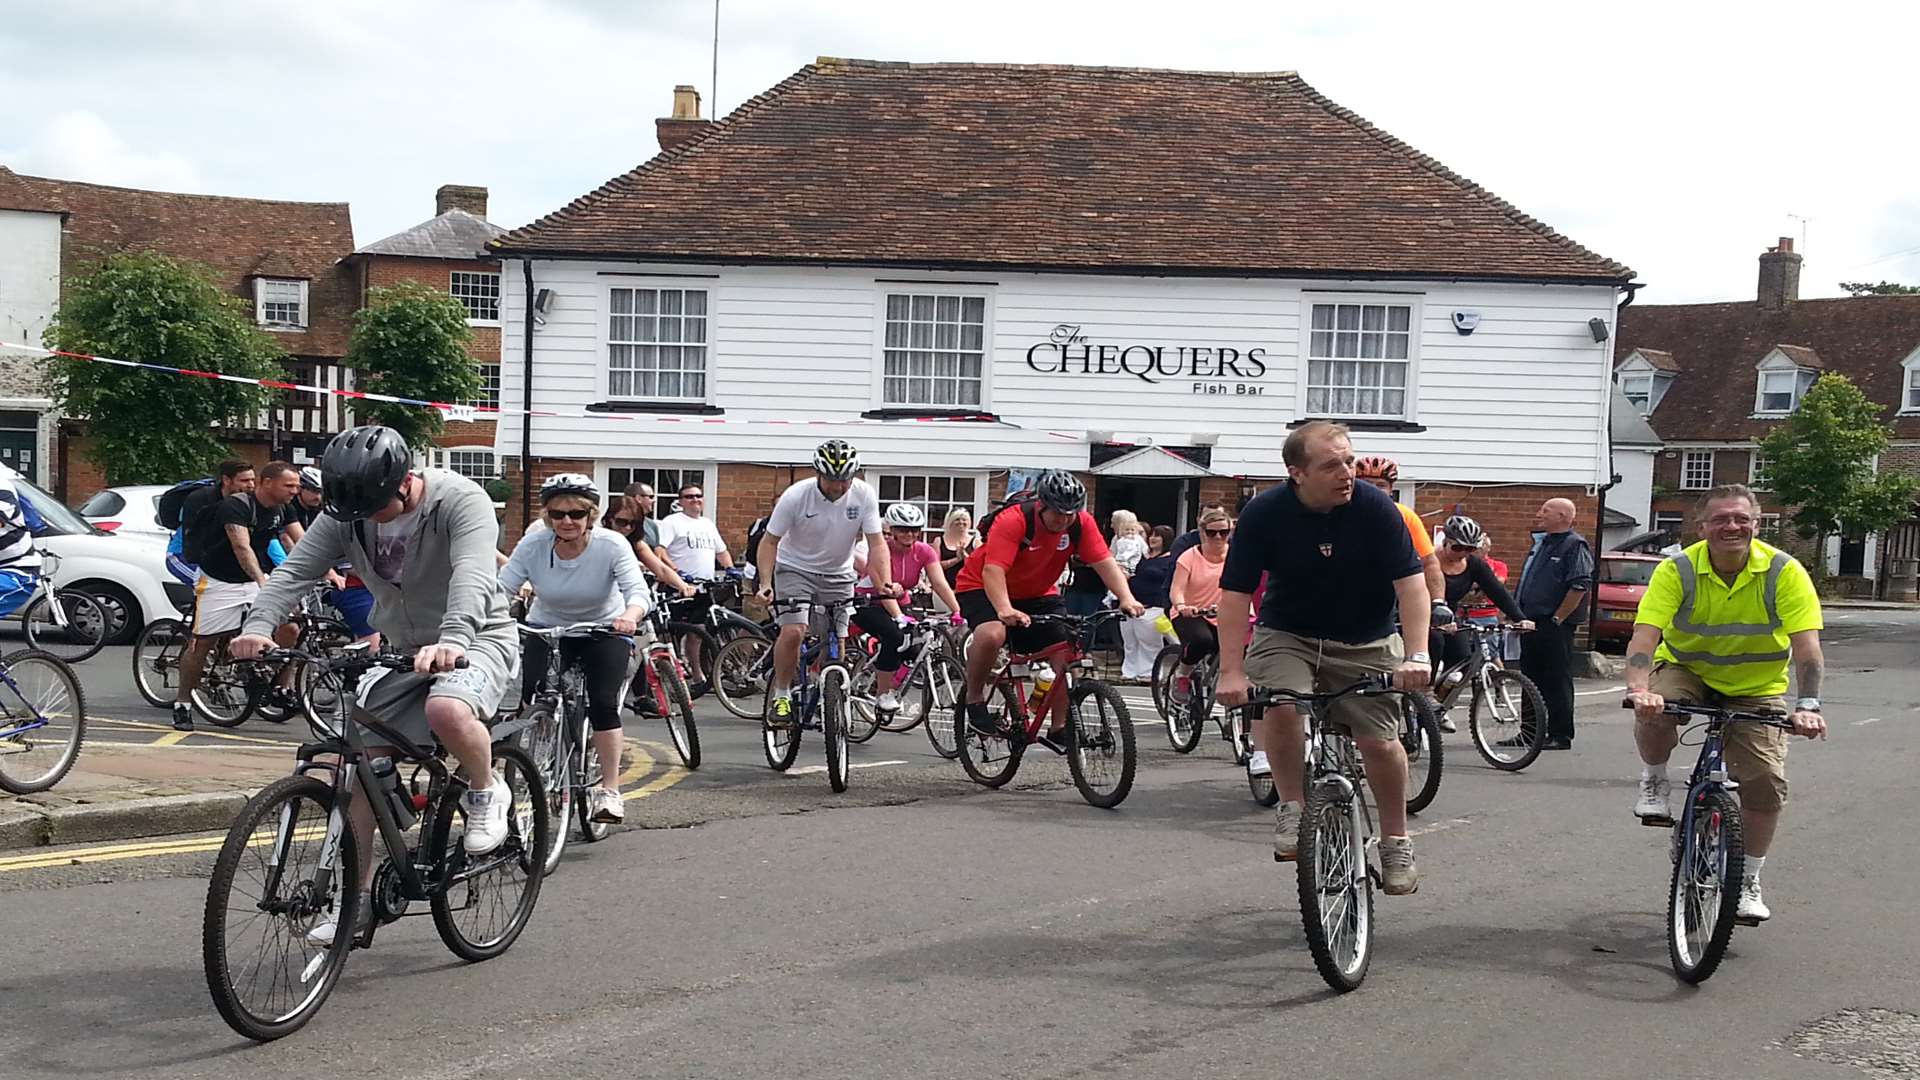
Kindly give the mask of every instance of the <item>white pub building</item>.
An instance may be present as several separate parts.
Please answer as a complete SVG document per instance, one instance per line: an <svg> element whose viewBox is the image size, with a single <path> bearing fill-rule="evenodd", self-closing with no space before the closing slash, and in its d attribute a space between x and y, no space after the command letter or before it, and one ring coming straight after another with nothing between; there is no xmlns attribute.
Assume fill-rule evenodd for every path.
<svg viewBox="0 0 1920 1080"><path fill-rule="evenodd" d="M681 482L700 482L731 544L830 435L853 440L884 498L924 501L934 524L952 504L986 510L1012 471L1061 466L1088 477L1099 513L1125 505L1151 523L1186 527L1203 501L1230 505L1284 475L1280 447L1290 427L1318 417L1350 423L1358 451L1398 458L1404 499L1435 520L1455 506L1481 517L1516 570L1533 508L1551 494L1574 497L1590 537L1608 467L1613 323L1633 271L1580 246L1317 93L1296 76L1048 66L883 63L822 58L715 123L699 119L697 94L680 87L656 158L488 246L503 261L502 407L559 414L501 418L498 447L510 477L586 471L612 489L642 479L661 488L661 514Z"/></svg>

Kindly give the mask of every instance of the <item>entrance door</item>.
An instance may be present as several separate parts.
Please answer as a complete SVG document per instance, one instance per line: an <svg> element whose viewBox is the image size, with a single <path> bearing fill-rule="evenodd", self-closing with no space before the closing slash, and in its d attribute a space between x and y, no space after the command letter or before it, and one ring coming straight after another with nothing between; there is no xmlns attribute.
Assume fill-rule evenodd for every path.
<svg viewBox="0 0 1920 1080"><path fill-rule="evenodd" d="M1866 542L1864 538L1843 538L1840 545L1838 575L1859 577L1864 574Z"/></svg>
<svg viewBox="0 0 1920 1080"><path fill-rule="evenodd" d="M0 410L0 462L31 480L36 479L36 453L38 414L31 411Z"/></svg>
<svg viewBox="0 0 1920 1080"><path fill-rule="evenodd" d="M1149 528L1160 525L1169 525L1178 534L1186 523L1187 482L1181 479L1163 478L1135 478L1104 476L1099 479L1095 501L1095 514L1104 532L1114 509L1129 509Z"/></svg>

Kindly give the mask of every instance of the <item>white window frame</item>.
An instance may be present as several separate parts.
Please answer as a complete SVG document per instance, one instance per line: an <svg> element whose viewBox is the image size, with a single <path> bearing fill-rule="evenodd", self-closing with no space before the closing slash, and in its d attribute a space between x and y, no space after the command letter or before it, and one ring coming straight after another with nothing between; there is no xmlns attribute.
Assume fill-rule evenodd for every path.
<svg viewBox="0 0 1920 1080"><path fill-rule="evenodd" d="M986 471L889 468L868 468L863 475L880 497L882 513L897 500L915 502L928 512L925 534L929 542L942 531L946 509L941 510L937 515L929 509L930 497L910 498L901 495L889 500L885 495L886 479L900 480L904 489L908 480L927 480L942 478L950 480L964 479L973 481L974 497L971 505L948 498L942 506L964 506L970 513L976 526L986 509L989 496L988 486L990 477Z"/></svg>
<svg viewBox="0 0 1920 1080"><path fill-rule="evenodd" d="M1619 378L1619 385L1623 394L1638 410L1642 416L1651 415L1655 377L1652 371L1641 372L1637 371L1622 374ZM1636 391L1633 387L1637 384L1643 388L1637 392L1642 400L1635 402Z"/></svg>
<svg viewBox="0 0 1920 1080"><path fill-rule="evenodd" d="M1903 373L1901 384L1901 396L1898 414L1907 415L1920 414L1920 348L1916 348L1902 363Z"/></svg>
<svg viewBox="0 0 1920 1080"><path fill-rule="evenodd" d="M993 289L981 286L917 282L912 284L895 283L876 285L874 301L874 355L869 405L874 409L982 412L992 412L992 390L995 353L995 294ZM889 297L898 295L936 297L957 297L962 300L977 299L982 301L982 341L979 404L952 403L948 404L891 402L886 397L886 365Z"/></svg>
<svg viewBox="0 0 1920 1080"><path fill-rule="evenodd" d="M1650 528L1657 531L1670 531L1677 541L1683 537L1686 520L1685 512L1671 511L1653 512Z"/></svg>
<svg viewBox="0 0 1920 1080"><path fill-rule="evenodd" d="M1756 415L1771 416L1788 416L1798 404L1800 375L1798 368L1762 368L1758 373L1754 411ZM1781 391L1768 389L1768 379L1786 377L1791 385L1787 391L1788 403L1784 408L1768 406L1767 399L1770 395L1778 395Z"/></svg>
<svg viewBox="0 0 1920 1080"><path fill-rule="evenodd" d="M455 472L478 481L501 478L498 449L494 447L481 445L477 446L430 447L428 457L429 467ZM492 470L489 474L482 476L462 471L453 464L454 455L469 455L484 457L490 461Z"/></svg>
<svg viewBox="0 0 1920 1080"><path fill-rule="evenodd" d="M1714 485L1714 459L1715 451L1711 449L1687 449L1681 451L1679 489L1683 491L1703 491L1711 489ZM1696 482L1692 479L1693 473L1688 467L1699 460L1702 455L1706 459L1706 473L1704 482Z"/></svg>
<svg viewBox="0 0 1920 1080"><path fill-rule="evenodd" d="M477 407L488 407L497 409L500 405L502 386L502 375L503 365L498 361L475 361L481 377L482 386L481 395L465 403ZM492 387L487 387L490 368Z"/></svg>
<svg viewBox="0 0 1920 1080"><path fill-rule="evenodd" d="M1296 373L1296 413L1298 419L1375 420L1417 422L1419 417L1418 388L1424 324L1423 295L1403 293L1309 293L1302 294L1299 322ZM1334 305L1337 324L1339 305L1402 307L1408 308L1407 350L1403 410L1397 415L1383 413L1343 412L1332 409L1316 410L1310 406L1311 367L1313 362L1313 310L1320 305ZM1388 358L1334 358L1369 364Z"/></svg>
<svg viewBox="0 0 1920 1080"><path fill-rule="evenodd" d="M652 471L656 478L660 470L675 470L683 474L689 470L700 470L702 475L701 485L706 504L703 516L718 523L718 494L716 490L719 470L718 463L711 461L674 461L651 459L610 459L595 461L594 478L607 500L616 495L632 480L614 486L610 473L615 469ZM662 491L656 480L650 482L655 489L655 521L663 519L672 512L671 508L678 496L678 486L670 491ZM764 512L763 508L754 513L755 518Z"/></svg>
<svg viewBox="0 0 1920 1080"><path fill-rule="evenodd" d="M1776 513L1763 513L1759 515L1757 530L1762 537L1770 537L1779 538L1781 532L1784 527L1782 514Z"/></svg>
<svg viewBox="0 0 1920 1080"><path fill-rule="evenodd" d="M298 332L306 330L310 324L310 282L300 279L261 277L253 278L256 324L271 332ZM297 322L268 322L267 311L269 285L288 285L298 287L299 309Z"/></svg>
<svg viewBox="0 0 1920 1080"><path fill-rule="evenodd" d="M1748 486L1755 491L1772 491L1771 479L1765 473L1766 460L1763 449L1757 448L1751 451Z"/></svg>
<svg viewBox="0 0 1920 1080"><path fill-rule="evenodd" d="M639 401L692 405L711 404L715 393L714 291L711 279L661 279L640 284L611 284L605 287L597 328L600 362L599 390L610 400ZM622 291L701 293L704 298L704 313L700 316L704 340L692 344L704 350L703 391L700 395L670 396L614 393L614 372L612 365L612 348L624 345L659 345L663 343L620 340L612 338L614 295ZM688 344L668 342L667 347ZM684 320L688 317L683 314L675 317Z"/></svg>
<svg viewBox="0 0 1920 1080"><path fill-rule="evenodd" d="M499 314L502 301L501 273L497 271L471 271L457 270L449 272L449 294L467 306L469 311L468 324L472 326L498 327L502 325ZM461 290L462 278L473 279L491 278L491 297L495 313L492 319L473 316L473 306L468 303L469 299L486 300L485 281L469 281L465 283L470 287L478 285L482 291L470 294Z"/></svg>

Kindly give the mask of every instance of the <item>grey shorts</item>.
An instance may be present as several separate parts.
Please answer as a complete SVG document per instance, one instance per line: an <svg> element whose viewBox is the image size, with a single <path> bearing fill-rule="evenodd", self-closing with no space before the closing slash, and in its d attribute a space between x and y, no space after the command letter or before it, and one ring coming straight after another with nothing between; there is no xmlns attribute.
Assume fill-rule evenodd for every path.
<svg viewBox="0 0 1920 1080"><path fill-rule="evenodd" d="M508 694L517 688L520 662L518 649L483 638L466 651L467 667L435 675L374 669L366 674L356 691L356 714L363 711L419 746L431 747L435 741L427 722L427 702L430 697L452 698L466 703L483 723L492 721ZM379 745L380 735L363 726L362 733L374 745Z"/></svg>
<svg viewBox="0 0 1920 1080"><path fill-rule="evenodd" d="M774 608L778 625L810 626L816 635L823 635L825 630L824 618L827 605L851 599L858 578L851 570L843 573L823 574L780 565L775 568L773 582ZM835 630L844 638L851 608L844 605L838 609Z"/></svg>
<svg viewBox="0 0 1920 1080"><path fill-rule="evenodd" d="M1359 645L1304 637L1266 627L1258 627L1246 656L1245 669L1250 682L1256 686L1300 693L1337 691L1367 676L1396 669L1404 653L1399 635ZM1400 737L1401 705L1398 695L1384 694L1376 696L1350 695L1334 703L1328 720L1331 727L1343 728L1354 737L1388 740Z"/></svg>

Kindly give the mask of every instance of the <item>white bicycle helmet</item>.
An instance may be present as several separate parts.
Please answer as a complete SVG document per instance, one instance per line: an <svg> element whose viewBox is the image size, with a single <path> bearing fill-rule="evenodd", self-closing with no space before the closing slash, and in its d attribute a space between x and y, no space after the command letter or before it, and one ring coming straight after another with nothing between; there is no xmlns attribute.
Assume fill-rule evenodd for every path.
<svg viewBox="0 0 1920 1080"><path fill-rule="evenodd" d="M924 530L926 526L926 516L924 510L917 504L909 502L898 502L889 507L885 516L885 523L888 528L917 529Z"/></svg>
<svg viewBox="0 0 1920 1080"><path fill-rule="evenodd" d="M847 441L836 438L820 444L813 457L813 467L822 478L834 480L850 479L861 469L857 450Z"/></svg>
<svg viewBox="0 0 1920 1080"><path fill-rule="evenodd" d="M601 501L601 495L592 477L583 474L567 473L553 476L542 483L539 496L542 506L560 496L575 496L582 497L598 505Z"/></svg>
<svg viewBox="0 0 1920 1080"><path fill-rule="evenodd" d="M317 467L307 466L300 469L299 474L299 483L302 488L315 491L323 491L323 481L321 472Z"/></svg>

